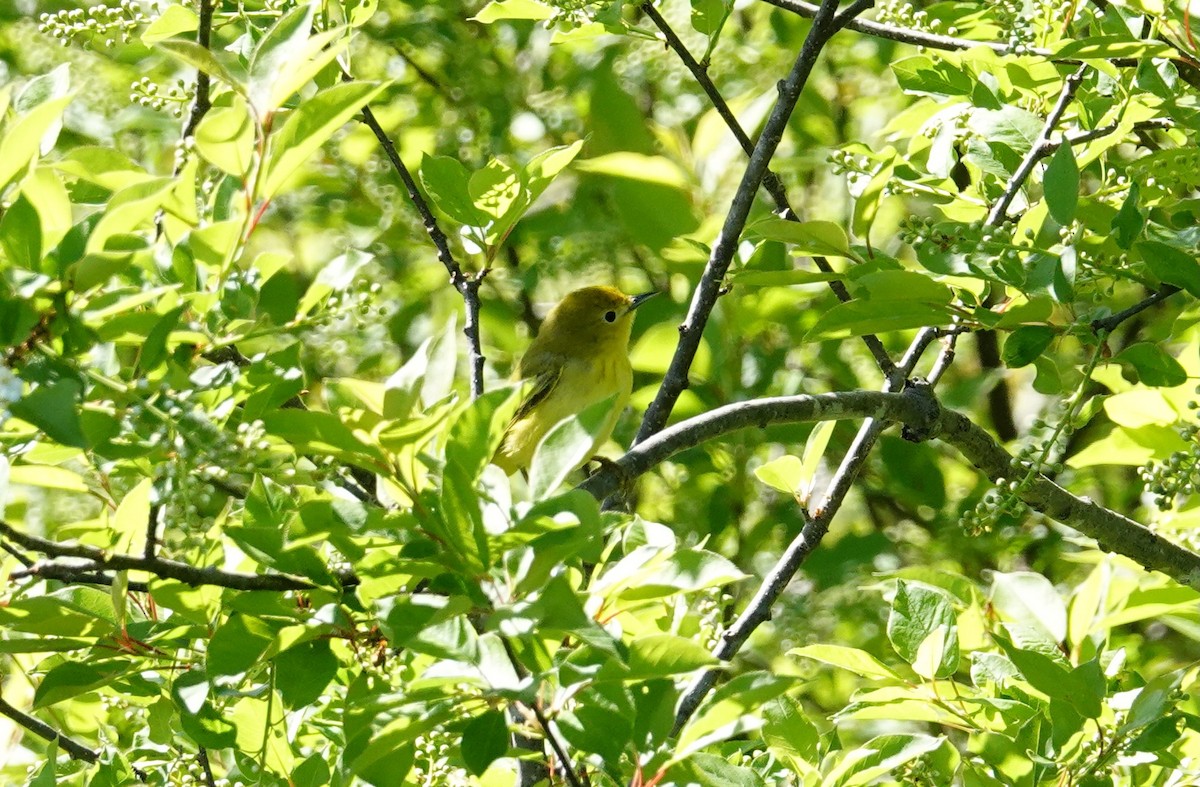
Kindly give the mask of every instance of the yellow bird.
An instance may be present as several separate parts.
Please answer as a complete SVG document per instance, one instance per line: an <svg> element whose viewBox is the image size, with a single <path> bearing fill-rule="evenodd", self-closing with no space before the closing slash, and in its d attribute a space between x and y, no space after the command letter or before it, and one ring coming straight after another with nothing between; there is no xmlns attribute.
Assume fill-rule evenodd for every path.
<svg viewBox="0 0 1200 787"><path fill-rule="evenodd" d="M533 388L517 410L493 459L494 463L510 474L528 467L536 447L549 430L560 421L610 397L617 397L611 412L598 434L592 448L592 453L608 439L631 394L632 374L628 349L635 309L655 292L630 297L613 287L593 286L572 291L550 312L518 366L516 378L532 380Z"/></svg>

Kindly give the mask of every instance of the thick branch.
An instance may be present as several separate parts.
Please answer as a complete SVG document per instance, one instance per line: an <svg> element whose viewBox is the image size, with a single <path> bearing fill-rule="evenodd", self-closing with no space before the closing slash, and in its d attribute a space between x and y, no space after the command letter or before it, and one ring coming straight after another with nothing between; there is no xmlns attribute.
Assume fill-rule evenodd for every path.
<svg viewBox="0 0 1200 787"><path fill-rule="evenodd" d="M398 154L397 148L380 124L369 107L362 107L363 121L373 132L402 181L410 200L421 217L425 229L436 249L438 258L449 274L451 283L463 298L465 309L465 323L463 332L468 342L471 373L470 382L472 398L476 398L483 393L483 375L484 363L479 330L479 317L480 309L479 288L488 270L484 270L473 276L466 275L451 252L447 237L441 229L410 172Z"/></svg>
<svg viewBox="0 0 1200 787"><path fill-rule="evenodd" d="M868 417L885 422L901 422L923 435L951 444L991 480L1023 478L1029 472L988 434L964 415L937 407L936 401L925 389L910 389L901 394L861 391L815 395L766 398L728 405L669 427L638 445L579 486L600 497L616 489L620 479L638 476L676 453L749 426L761 429L768 425ZM1200 556L1167 540L1142 525L1085 498L1076 496L1038 473L1030 483L1014 491L1029 507L1096 540L1102 549L1126 556L1149 570L1160 571L1184 585L1200 590Z"/></svg>
<svg viewBox="0 0 1200 787"><path fill-rule="evenodd" d="M838 29L834 23L837 0L824 0L789 75L777 85L780 95L765 125L733 198L731 206L692 299L687 316L679 328L680 338L662 385L643 418L635 443L643 441L663 427L679 397L688 385L688 374L701 340L704 328L722 290L722 284L748 217L754 199L801 92L821 50ZM860 12L872 4L874 0L860 0L850 7Z"/></svg>
<svg viewBox="0 0 1200 787"><path fill-rule="evenodd" d="M57 741L60 747L74 759L92 763L98 762L99 753L68 737L44 722L16 708L0 697L0 714L10 719L20 726L48 741Z"/></svg>
<svg viewBox="0 0 1200 787"><path fill-rule="evenodd" d="M1147 569L1162 572L1183 585L1200 590L1200 556L1164 538L1142 525L1086 498L1076 496L1038 473L1028 485L1016 491L1016 495L1033 509L1096 540L1100 549L1123 555ZM959 412L942 410L938 438L952 445L991 480L1024 478L1027 471L984 430Z"/></svg>

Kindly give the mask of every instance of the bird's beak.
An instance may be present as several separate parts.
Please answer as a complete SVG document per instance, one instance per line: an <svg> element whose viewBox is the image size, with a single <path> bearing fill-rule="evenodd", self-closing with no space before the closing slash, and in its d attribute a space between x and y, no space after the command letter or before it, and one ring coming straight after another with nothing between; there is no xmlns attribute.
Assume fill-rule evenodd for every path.
<svg viewBox="0 0 1200 787"><path fill-rule="evenodd" d="M630 303L627 309L627 312L631 312L647 300L652 297L658 294L658 291L652 291L634 296L630 299Z"/></svg>

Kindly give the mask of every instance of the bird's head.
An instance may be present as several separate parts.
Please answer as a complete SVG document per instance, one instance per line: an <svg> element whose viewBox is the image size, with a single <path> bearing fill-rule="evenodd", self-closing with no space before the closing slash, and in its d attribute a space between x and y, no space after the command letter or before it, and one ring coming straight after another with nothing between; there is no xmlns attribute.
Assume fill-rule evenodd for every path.
<svg viewBox="0 0 1200 787"><path fill-rule="evenodd" d="M549 313L539 332L539 342L550 345L546 349L568 355L594 351L598 348L626 347L630 337L634 310L655 293L651 292L635 296L626 295L616 288L605 286L591 286L572 291Z"/></svg>

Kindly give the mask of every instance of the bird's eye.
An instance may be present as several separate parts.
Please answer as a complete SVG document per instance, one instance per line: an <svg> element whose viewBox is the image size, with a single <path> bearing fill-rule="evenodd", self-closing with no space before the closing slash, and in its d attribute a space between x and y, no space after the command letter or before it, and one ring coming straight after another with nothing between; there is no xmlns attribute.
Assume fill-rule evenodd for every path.
<svg viewBox="0 0 1200 787"><path fill-rule="evenodd" d="M615 311L609 310L604 314L604 318L607 322L612 323L616 321L617 315Z"/></svg>

